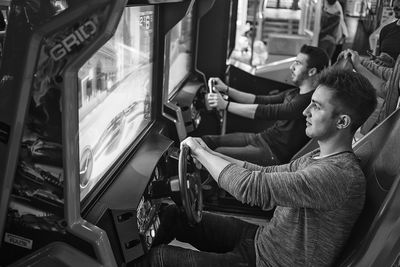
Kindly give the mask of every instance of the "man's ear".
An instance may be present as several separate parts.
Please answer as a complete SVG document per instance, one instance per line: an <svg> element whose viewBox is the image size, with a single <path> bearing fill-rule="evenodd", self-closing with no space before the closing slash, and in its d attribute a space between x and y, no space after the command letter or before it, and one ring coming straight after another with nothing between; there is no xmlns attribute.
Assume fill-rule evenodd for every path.
<svg viewBox="0 0 400 267"><path fill-rule="evenodd" d="M342 114L338 116L338 121L337 119L336 127L339 129L344 129L349 127L351 123L351 118L350 116L345 114Z"/></svg>
<svg viewBox="0 0 400 267"><path fill-rule="evenodd" d="M316 73L317 75L317 70L315 67L308 70L308 76L310 77L315 75Z"/></svg>

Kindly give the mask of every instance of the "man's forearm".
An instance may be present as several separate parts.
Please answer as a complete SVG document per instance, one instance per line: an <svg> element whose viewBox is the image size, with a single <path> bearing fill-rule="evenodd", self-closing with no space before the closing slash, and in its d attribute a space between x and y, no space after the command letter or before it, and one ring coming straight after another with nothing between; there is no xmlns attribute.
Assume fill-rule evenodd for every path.
<svg viewBox="0 0 400 267"><path fill-rule="evenodd" d="M205 167L216 182L218 183L218 179L220 174L224 168L230 164L231 164L231 162L225 159L207 151L203 149L201 149L198 153L197 160Z"/></svg>
<svg viewBox="0 0 400 267"><path fill-rule="evenodd" d="M231 102L227 110L229 112L246 118L253 119L255 118L255 114L258 106L258 104L245 104L233 102Z"/></svg>
<svg viewBox="0 0 400 267"><path fill-rule="evenodd" d="M362 59L360 62L361 65L373 74L381 79L385 81L389 79L392 74L394 68L382 66L378 64L371 60Z"/></svg>
<svg viewBox="0 0 400 267"><path fill-rule="evenodd" d="M237 102L247 104L253 104L255 100L256 96L253 94L242 92L238 90L231 87L229 87L229 91L227 92L228 96Z"/></svg>
<svg viewBox="0 0 400 267"><path fill-rule="evenodd" d="M229 163L233 163L241 167L245 166L244 165L244 161L239 160L228 156L215 151L210 150L212 151L210 153L221 158L226 159L224 160L231 162Z"/></svg>

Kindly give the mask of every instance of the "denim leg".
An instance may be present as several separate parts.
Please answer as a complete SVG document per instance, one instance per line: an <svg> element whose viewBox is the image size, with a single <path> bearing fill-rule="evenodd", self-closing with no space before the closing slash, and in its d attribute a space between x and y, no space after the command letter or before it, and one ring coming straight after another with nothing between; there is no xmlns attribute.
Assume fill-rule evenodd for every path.
<svg viewBox="0 0 400 267"><path fill-rule="evenodd" d="M233 158L263 166L268 166L277 164L273 159L273 157L265 148L261 147L257 147L250 145L243 147L219 147L215 149L215 151Z"/></svg>
<svg viewBox="0 0 400 267"><path fill-rule="evenodd" d="M164 229L160 228L157 234L168 236L165 241L168 243L172 236L176 237L180 241L189 243L201 251L196 251L170 246L163 245L152 248L149 258L153 266L254 266L255 260L254 237L258 226L235 218L204 212L202 221L198 224L194 226L189 226L186 221L185 217L181 216L176 205L171 205L164 211L170 215L161 217L161 225ZM155 245L162 243L159 236L156 236ZM165 218L169 218L170 222L165 222ZM176 216L172 218L171 214Z"/></svg>
<svg viewBox="0 0 400 267"><path fill-rule="evenodd" d="M217 253L197 251L169 245L161 245L151 249L150 256L149 255L150 266L155 267L212 267L243 267L248 266L255 267L255 253L253 259L247 259L239 249L228 253ZM247 250L254 250L254 240L252 243L252 248L248 247Z"/></svg>
<svg viewBox="0 0 400 267"><path fill-rule="evenodd" d="M266 166L275 165L280 163L276 157L271 150L269 146L261 136L262 135L251 133L231 133L233 134L219 135L213 135L203 136L202 138L209 147L217 152L231 157L237 159L257 164L262 166Z"/></svg>
<svg viewBox="0 0 400 267"><path fill-rule="evenodd" d="M201 222L193 227L182 225L176 235L176 239L180 241L189 243L201 251L224 253L234 250L237 245L241 242L244 235L249 231L254 232L252 237L254 238L255 232L258 226L238 219L233 217L223 216L208 212L204 212L203 217Z"/></svg>
<svg viewBox="0 0 400 267"><path fill-rule="evenodd" d="M230 134L220 135L209 135L203 136L201 137L206 144L213 150L218 147L241 147L249 145L249 143L256 134L252 133L228 133Z"/></svg>

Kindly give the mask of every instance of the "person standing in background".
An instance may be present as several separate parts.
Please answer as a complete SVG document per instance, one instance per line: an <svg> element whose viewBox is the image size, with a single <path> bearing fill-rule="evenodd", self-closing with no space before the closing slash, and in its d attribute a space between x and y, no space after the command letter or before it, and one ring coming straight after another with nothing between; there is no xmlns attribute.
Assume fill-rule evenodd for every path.
<svg viewBox="0 0 400 267"><path fill-rule="evenodd" d="M388 24L382 28L380 32L375 55L379 56L383 53L387 54L393 59L393 63L396 60L400 53L400 44L399 46L400 40L400 0L393 0L393 8L394 16L396 20L393 22Z"/></svg>
<svg viewBox="0 0 400 267"><path fill-rule="evenodd" d="M344 20L344 16L342 7L337 0L324 0L323 4L323 8L321 16L321 28L319 36L319 42L318 47L322 48L328 55L331 60L334 53L337 45L343 44L345 40L348 36L348 30Z"/></svg>

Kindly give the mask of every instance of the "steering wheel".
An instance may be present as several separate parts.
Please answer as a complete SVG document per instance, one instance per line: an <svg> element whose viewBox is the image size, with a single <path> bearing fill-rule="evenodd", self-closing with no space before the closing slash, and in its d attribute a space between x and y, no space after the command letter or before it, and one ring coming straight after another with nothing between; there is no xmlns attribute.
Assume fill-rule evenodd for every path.
<svg viewBox="0 0 400 267"><path fill-rule="evenodd" d="M202 195L201 182L200 178L198 173L191 174L187 174L187 160L190 149L186 146L182 146L179 156L178 169L178 173L180 192L181 197L184 210L186 214L189 224L195 224L200 222L202 217L203 199Z"/></svg>

